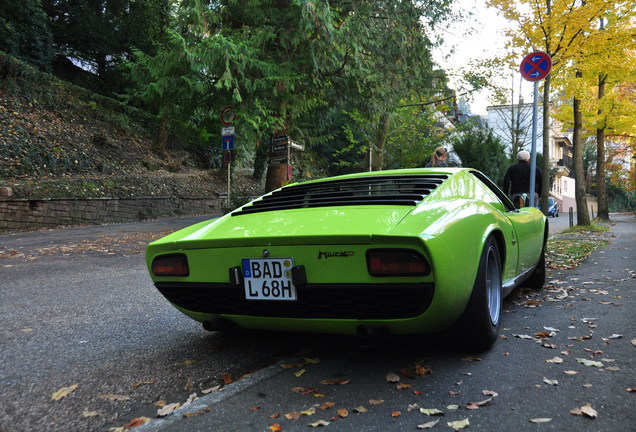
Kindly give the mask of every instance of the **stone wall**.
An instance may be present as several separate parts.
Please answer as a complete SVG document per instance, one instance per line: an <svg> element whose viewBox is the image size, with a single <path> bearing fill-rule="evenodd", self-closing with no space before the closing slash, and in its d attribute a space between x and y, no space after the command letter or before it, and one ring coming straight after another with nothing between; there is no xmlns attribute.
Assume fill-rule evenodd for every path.
<svg viewBox="0 0 636 432"><path fill-rule="evenodd" d="M39 200L0 198L0 232L12 230L71 225L87 225L130 222L162 218L195 215L206 215L217 216L222 214L227 201L225 195L206 198L191 198L183 199L171 197L147 197L123 199L102 198L90 199L47 199Z"/></svg>

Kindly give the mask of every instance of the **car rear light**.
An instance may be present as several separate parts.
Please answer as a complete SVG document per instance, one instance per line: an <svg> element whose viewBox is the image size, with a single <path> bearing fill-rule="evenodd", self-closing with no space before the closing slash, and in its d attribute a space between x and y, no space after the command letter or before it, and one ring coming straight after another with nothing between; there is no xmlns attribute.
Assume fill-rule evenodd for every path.
<svg viewBox="0 0 636 432"><path fill-rule="evenodd" d="M373 276L423 276L430 274L430 266L426 260L419 252L407 249L372 249L367 251L367 263L369 274Z"/></svg>
<svg viewBox="0 0 636 432"><path fill-rule="evenodd" d="M168 255L162 255L154 258L152 264L152 273L156 276L180 276L184 277L189 275L189 269L186 255L181 254L172 254Z"/></svg>

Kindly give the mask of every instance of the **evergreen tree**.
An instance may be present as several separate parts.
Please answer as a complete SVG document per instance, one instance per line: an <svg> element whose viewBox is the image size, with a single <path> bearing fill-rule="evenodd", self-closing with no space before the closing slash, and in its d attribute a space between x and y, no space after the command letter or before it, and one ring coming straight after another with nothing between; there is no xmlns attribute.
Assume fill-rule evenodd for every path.
<svg viewBox="0 0 636 432"><path fill-rule="evenodd" d="M0 2L0 50L32 64L44 71L50 71L53 55L52 34L47 22L47 17L43 9L41 0L22 0L20 1L6 1Z"/></svg>

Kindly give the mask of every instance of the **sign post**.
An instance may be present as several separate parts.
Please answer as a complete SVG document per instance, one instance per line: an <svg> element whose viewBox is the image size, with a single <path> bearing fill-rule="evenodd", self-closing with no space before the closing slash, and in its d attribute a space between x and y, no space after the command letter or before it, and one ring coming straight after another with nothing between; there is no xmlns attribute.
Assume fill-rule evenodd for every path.
<svg viewBox="0 0 636 432"><path fill-rule="evenodd" d="M536 144L537 128L538 106L538 81L542 80L549 74L552 64L551 57L546 53L537 51L526 55L522 61L520 67L520 71L523 78L534 83L532 129L531 160L530 185L529 198L531 207L534 207L535 203L536 171ZM543 156L548 158L548 155Z"/></svg>
<svg viewBox="0 0 636 432"><path fill-rule="evenodd" d="M234 150L235 138L235 128L232 124L236 118L236 114L233 106L229 105L221 109L220 120L223 126L221 130L222 141L222 145L221 147L224 152L224 162L227 167L227 199L228 207L230 206L231 176L231 164L232 156L231 151Z"/></svg>

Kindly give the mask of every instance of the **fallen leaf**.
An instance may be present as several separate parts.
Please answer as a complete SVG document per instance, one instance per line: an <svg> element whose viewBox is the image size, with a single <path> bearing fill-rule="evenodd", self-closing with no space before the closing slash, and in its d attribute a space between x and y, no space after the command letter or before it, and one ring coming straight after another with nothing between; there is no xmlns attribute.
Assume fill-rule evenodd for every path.
<svg viewBox="0 0 636 432"><path fill-rule="evenodd" d="M399 383L395 385L397 390L407 389L412 387L412 384Z"/></svg>
<svg viewBox="0 0 636 432"><path fill-rule="evenodd" d="M85 418L96 417L100 415L99 412L95 411L84 411L81 416Z"/></svg>
<svg viewBox="0 0 636 432"><path fill-rule="evenodd" d="M548 363L561 364L564 360L561 358L557 356L553 358L545 361Z"/></svg>
<svg viewBox="0 0 636 432"><path fill-rule="evenodd" d="M623 335L617 334L613 334L610 336L606 338L609 339L618 339L623 337Z"/></svg>
<svg viewBox="0 0 636 432"><path fill-rule="evenodd" d="M451 404L453 405L448 405L447 408L449 410L456 410L460 408L460 406L459 405Z"/></svg>
<svg viewBox="0 0 636 432"><path fill-rule="evenodd" d="M498 393L494 391L488 390L482 390L482 394L487 395L485 396L490 396L494 397L498 396Z"/></svg>
<svg viewBox="0 0 636 432"><path fill-rule="evenodd" d="M389 372L386 376L386 380L391 383L396 383L400 381L400 377L396 374L392 372Z"/></svg>
<svg viewBox="0 0 636 432"><path fill-rule="evenodd" d="M308 416L313 415L317 412L316 411L315 407L312 407L308 409L300 412L302 413L300 414Z"/></svg>
<svg viewBox="0 0 636 432"><path fill-rule="evenodd" d="M164 417L171 413L181 406L181 404L179 403L172 403L165 406L159 410L157 412L157 417Z"/></svg>
<svg viewBox="0 0 636 432"><path fill-rule="evenodd" d="M546 339L551 337L551 335L549 333L545 332L538 332L534 335L542 339Z"/></svg>
<svg viewBox="0 0 636 432"><path fill-rule="evenodd" d="M102 398L115 401L123 401L130 400L130 397L121 395L109 394L105 394L100 396Z"/></svg>
<svg viewBox="0 0 636 432"><path fill-rule="evenodd" d="M193 388L193 377L189 376L187 379L186 385L184 387L184 391L190 392Z"/></svg>
<svg viewBox="0 0 636 432"><path fill-rule="evenodd" d="M276 419L280 417L281 413L279 412L277 413L276 413L272 415L268 416L272 419Z"/></svg>
<svg viewBox="0 0 636 432"><path fill-rule="evenodd" d="M323 410L325 410L333 407L334 405L334 403L332 402L325 402L319 407Z"/></svg>
<svg viewBox="0 0 636 432"><path fill-rule="evenodd" d="M409 370L409 369L404 368L399 371L402 375L403 375L408 378L414 379L416 378L416 374L413 370Z"/></svg>
<svg viewBox="0 0 636 432"><path fill-rule="evenodd" d="M589 403L580 408L576 408L572 410L570 410L570 414L575 415L581 416L585 416L593 419L597 417L597 412Z"/></svg>
<svg viewBox="0 0 636 432"><path fill-rule="evenodd" d="M204 409L199 411L191 412L183 414L183 417L186 418L193 417L197 417L202 415L206 413L211 411L211 409L212 408L208 407Z"/></svg>
<svg viewBox="0 0 636 432"><path fill-rule="evenodd" d="M328 426L331 423L324 420L319 420L313 423L310 423L309 426L314 427Z"/></svg>
<svg viewBox="0 0 636 432"><path fill-rule="evenodd" d="M358 413L367 413L368 411L364 406L360 406L353 409L353 410Z"/></svg>
<svg viewBox="0 0 636 432"><path fill-rule="evenodd" d="M487 399L482 401L468 403L466 406L467 409L472 410L476 410L483 406L489 405L493 398L494 397L491 397Z"/></svg>
<svg viewBox="0 0 636 432"><path fill-rule="evenodd" d="M157 382L157 380L155 379L151 380L150 380L138 382L134 383L133 386L135 388L139 387L143 385L149 384L153 384Z"/></svg>
<svg viewBox="0 0 636 432"><path fill-rule="evenodd" d="M308 394L312 393L317 392L317 389L300 387L295 387L290 390L293 392L301 394Z"/></svg>
<svg viewBox="0 0 636 432"><path fill-rule="evenodd" d="M254 406L256 407L251 407L250 410L254 411L258 411L262 408L259 406Z"/></svg>
<svg viewBox="0 0 636 432"><path fill-rule="evenodd" d="M301 417L301 413L299 412L292 412L284 415L285 418L289 420L297 420Z"/></svg>
<svg viewBox="0 0 636 432"><path fill-rule="evenodd" d="M478 361L482 361L482 359L478 357L466 357L462 358L462 361L471 362Z"/></svg>
<svg viewBox="0 0 636 432"><path fill-rule="evenodd" d="M632 345L636 347L636 339L632 339L631 342Z"/></svg>
<svg viewBox="0 0 636 432"><path fill-rule="evenodd" d="M206 389L200 391L204 394L208 394L212 392L218 391L221 387L222 386L219 385Z"/></svg>
<svg viewBox="0 0 636 432"><path fill-rule="evenodd" d="M455 430L459 430L463 429L469 425L469 420L467 417L466 419L460 420L459 421L447 422L447 425Z"/></svg>
<svg viewBox="0 0 636 432"><path fill-rule="evenodd" d="M65 397L74 391L78 386L78 384L74 384L72 385L67 387L63 387L61 388L57 391L52 394L51 399L55 401L59 400Z"/></svg>
<svg viewBox="0 0 636 432"><path fill-rule="evenodd" d="M342 418L344 418L348 417L349 413L347 409L343 408L341 408L337 410L338 415Z"/></svg>
<svg viewBox="0 0 636 432"><path fill-rule="evenodd" d="M567 375L574 375L578 374L578 372L573 370L564 370L566 371L562 371Z"/></svg>
<svg viewBox="0 0 636 432"><path fill-rule="evenodd" d="M587 366L602 367L604 366L602 362L585 359L581 358L577 358L576 361Z"/></svg>
<svg viewBox="0 0 636 432"><path fill-rule="evenodd" d="M558 386L558 380L552 380L545 377L544 376L542 381L547 384L556 386L557 384Z"/></svg>
<svg viewBox="0 0 636 432"><path fill-rule="evenodd" d="M436 420L422 424L417 426L418 429L429 429L435 426L441 420L437 419L439 420Z"/></svg>
<svg viewBox="0 0 636 432"><path fill-rule="evenodd" d="M151 421L151 419L147 417L138 417L133 419L132 419L129 423L123 426L124 430L131 429L142 425L150 421Z"/></svg>
<svg viewBox="0 0 636 432"><path fill-rule="evenodd" d="M378 405L384 403L384 400L380 400L370 399L369 402L371 405Z"/></svg>
<svg viewBox="0 0 636 432"><path fill-rule="evenodd" d="M533 419L530 419L530 422L535 423L546 423L551 421L553 419L549 418L537 418Z"/></svg>
<svg viewBox="0 0 636 432"><path fill-rule="evenodd" d="M428 367L417 364L415 367L415 371L417 375L422 376L432 374L432 369Z"/></svg>
<svg viewBox="0 0 636 432"><path fill-rule="evenodd" d="M532 340L534 340L534 337L530 336L531 335L521 334L513 334L513 336L521 339Z"/></svg>
<svg viewBox="0 0 636 432"><path fill-rule="evenodd" d="M222 379L223 383L227 385L233 382L234 381L232 377L231 373L225 373L221 376L221 381Z"/></svg>
<svg viewBox="0 0 636 432"><path fill-rule="evenodd" d="M432 409L420 408L420 412L427 415L432 416L440 416L444 415L443 411L434 408Z"/></svg>
<svg viewBox="0 0 636 432"><path fill-rule="evenodd" d="M164 400L159 400L155 402L152 404L156 406L162 407L166 406L167 402Z"/></svg>
<svg viewBox="0 0 636 432"><path fill-rule="evenodd" d="M391 413L391 417L399 417L401 416L401 412L399 411L395 411Z"/></svg>
<svg viewBox="0 0 636 432"><path fill-rule="evenodd" d="M280 432L284 430L280 424L272 424L268 429L273 432Z"/></svg>
<svg viewBox="0 0 636 432"><path fill-rule="evenodd" d="M302 376L306 371L305 369L302 369L294 373L295 376L298 377Z"/></svg>
<svg viewBox="0 0 636 432"><path fill-rule="evenodd" d="M414 404L409 404L407 408L407 412L410 412L416 409L419 409L419 405L416 403Z"/></svg>
<svg viewBox="0 0 636 432"><path fill-rule="evenodd" d="M558 332L561 330L552 327L548 327L544 326L543 328L548 331L551 332Z"/></svg>
<svg viewBox="0 0 636 432"><path fill-rule="evenodd" d="M416 390L414 390L411 392L415 395L422 395L422 391Z"/></svg>
<svg viewBox="0 0 636 432"><path fill-rule="evenodd" d="M592 384L588 383L581 385L585 388L592 388L593 386Z"/></svg>
<svg viewBox="0 0 636 432"><path fill-rule="evenodd" d="M188 398L183 404L184 405L190 404L192 402L198 399L197 393L191 393Z"/></svg>
<svg viewBox="0 0 636 432"><path fill-rule="evenodd" d="M326 385L344 385L350 383L351 380L349 379L332 379L330 380L324 380L320 382L321 384Z"/></svg>

